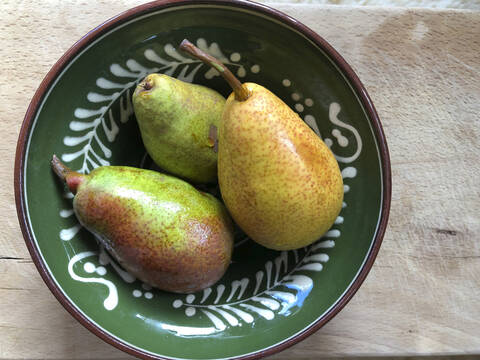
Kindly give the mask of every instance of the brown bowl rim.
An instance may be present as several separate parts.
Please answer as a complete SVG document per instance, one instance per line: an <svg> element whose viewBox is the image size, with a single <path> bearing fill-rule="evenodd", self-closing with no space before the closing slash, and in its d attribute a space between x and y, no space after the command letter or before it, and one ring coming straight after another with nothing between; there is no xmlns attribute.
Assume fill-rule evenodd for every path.
<svg viewBox="0 0 480 360"><path fill-rule="evenodd" d="M209 4L229 6L246 9L259 13L288 25L305 36L326 53L346 77L362 104L371 122L381 155L382 177L384 189L383 193L381 217L375 238L361 270L349 288L330 310L302 331L291 337L266 349L233 358L238 359L256 359L274 354L287 348L301 341L322 327L329 321L348 303L364 281L374 262L382 242L387 226L391 200L391 168L388 148L382 126L374 106L365 88L351 67L335 49L325 40L311 29L288 15L264 5L244 0L157 0L130 9L106 21L89 32L73 45L54 65L44 78L29 104L19 135L16 150L14 176L14 188L18 219L27 246L31 256L41 276L48 287L57 299L71 315L90 331L106 342L129 354L145 359L169 359L171 358L154 355L118 340L83 315L72 302L70 302L57 286L41 259L40 253L35 244L27 222L25 207L25 200L23 192L24 178L23 168L25 159L27 138L39 106L47 91L64 68L84 47L103 34L117 26L141 14L171 7L190 5L202 5Z"/></svg>

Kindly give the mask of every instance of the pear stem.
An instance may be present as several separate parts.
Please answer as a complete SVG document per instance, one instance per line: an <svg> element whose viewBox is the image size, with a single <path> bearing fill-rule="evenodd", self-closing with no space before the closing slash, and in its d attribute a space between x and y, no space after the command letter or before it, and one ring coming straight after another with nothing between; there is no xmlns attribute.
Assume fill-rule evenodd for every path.
<svg viewBox="0 0 480 360"><path fill-rule="evenodd" d="M212 67L216 69L221 75L229 84L232 88L235 94L235 99L238 101L243 101L247 100L251 96L250 92L233 74L223 63L214 57L206 53L194 45L185 38L180 45L179 48L190 55L202 61L207 65Z"/></svg>
<svg viewBox="0 0 480 360"><path fill-rule="evenodd" d="M85 180L86 176L83 174L76 172L72 170L60 161L56 155L53 155L51 162L52 169L55 173L62 181L66 183L70 190L75 194L79 185Z"/></svg>
<svg viewBox="0 0 480 360"><path fill-rule="evenodd" d="M51 163L52 168L55 173L62 181L66 181L66 175L71 172L73 171L69 168L59 160L57 156L54 154L52 158Z"/></svg>

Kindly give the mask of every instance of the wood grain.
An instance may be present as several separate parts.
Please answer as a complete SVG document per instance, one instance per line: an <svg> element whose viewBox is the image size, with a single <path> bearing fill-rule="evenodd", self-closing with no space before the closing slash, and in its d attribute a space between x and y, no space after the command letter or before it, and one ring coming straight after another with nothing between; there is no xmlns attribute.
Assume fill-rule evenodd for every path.
<svg viewBox="0 0 480 360"><path fill-rule="evenodd" d="M370 94L381 118L390 148L393 177L392 207L389 226L377 260L365 283L347 307L325 327L299 344L272 357L278 359L304 359L338 356L342 357L380 355L480 354L480 119L480 12L446 10L438 11L395 8L363 8L277 4L277 8L304 22L326 39L344 56L360 77ZM0 116L2 127L0 153L0 359L66 359L120 359L129 357L95 337L74 320L55 299L44 284L31 261L18 226L13 195L13 166L16 141L26 108L42 78L63 52L91 28L117 13L144 2L131 0L83 2L77 1L44 0L35 5L30 1L4 0L0 5L0 58L2 66L0 89Z"/></svg>

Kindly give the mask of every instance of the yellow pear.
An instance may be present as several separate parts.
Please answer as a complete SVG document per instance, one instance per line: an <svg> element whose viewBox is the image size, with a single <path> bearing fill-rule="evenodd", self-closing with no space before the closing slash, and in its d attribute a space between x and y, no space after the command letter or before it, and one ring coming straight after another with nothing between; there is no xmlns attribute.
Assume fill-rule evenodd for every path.
<svg viewBox="0 0 480 360"><path fill-rule="evenodd" d="M295 112L265 87L252 83L241 84L225 66L184 39L180 48L216 68L232 87L234 92L228 97L219 126L218 139L218 176L221 193L226 206L235 221L251 239L268 248L279 250L289 250L304 247L319 239L333 224L341 209L343 198L343 182L338 164L333 154L325 144Z"/></svg>

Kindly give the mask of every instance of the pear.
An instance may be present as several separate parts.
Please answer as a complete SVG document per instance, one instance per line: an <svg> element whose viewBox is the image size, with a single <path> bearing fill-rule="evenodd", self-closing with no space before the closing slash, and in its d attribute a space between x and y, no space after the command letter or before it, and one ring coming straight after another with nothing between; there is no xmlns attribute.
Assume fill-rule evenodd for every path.
<svg viewBox="0 0 480 360"><path fill-rule="evenodd" d="M229 83L234 91L227 99L218 131L218 179L222 198L233 219L253 240L266 247L277 250L289 250L304 247L319 239L333 224L341 209L343 198L343 182L338 164L332 152L301 118L280 99L265 87L254 83L241 84L228 69L216 59L203 52L185 39L180 46L182 50L215 67Z"/></svg>
<svg viewBox="0 0 480 360"><path fill-rule="evenodd" d="M226 99L217 92L204 86L188 83L163 74L150 74L137 85L132 98L134 110L145 148L152 159L162 169L172 174L196 183L209 183L216 182L217 170L217 154L214 148L214 138Z"/></svg>
<svg viewBox="0 0 480 360"><path fill-rule="evenodd" d="M75 195L73 201L74 212L82 225L97 236L108 251L125 269L142 281L163 290L179 293L190 293L210 286L221 278L230 264L233 246L233 232L232 223L223 204L211 195L201 192L182 180L153 171L122 166L105 166L96 168L88 175L80 174L69 169L54 156L51 163L55 172Z"/></svg>

